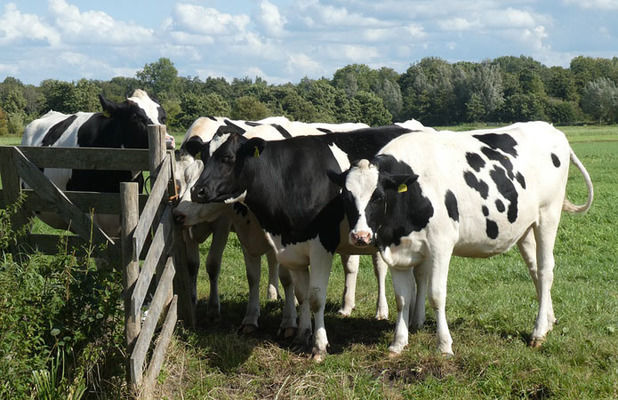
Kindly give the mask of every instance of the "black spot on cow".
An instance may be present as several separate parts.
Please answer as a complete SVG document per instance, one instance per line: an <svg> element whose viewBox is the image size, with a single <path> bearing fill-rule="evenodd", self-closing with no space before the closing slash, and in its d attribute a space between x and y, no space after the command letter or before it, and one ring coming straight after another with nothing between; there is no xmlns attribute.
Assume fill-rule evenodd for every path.
<svg viewBox="0 0 618 400"><path fill-rule="evenodd" d="M476 139L484 143L488 146L495 150L498 150L511 155L516 158L518 154L516 149L517 143L513 138L513 137L507 134L501 134L491 133L489 134L477 135L473 135Z"/></svg>
<svg viewBox="0 0 618 400"><path fill-rule="evenodd" d="M292 137L292 135L284 128L281 125L277 124L273 124L273 125L282 136L283 138L288 139Z"/></svg>
<svg viewBox="0 0 618 400"><path fill-rule="evenodd" d="M459 216L457 200L455 196L451 190L447 190L445 197L445 204L449 217L455 221L459 221Z"/></svg>
<svg viewBox="0 0 618 400"><path fill-rule="evenodd" d="M223 126L218 129L218 131L220 130L222 131L220 132L231 133L236 133L241 134L241 135L245 133L245 130L234 123L227 119L225 119L224 122L225 124L225 129L221 130L223 127L224 128Z"/></svg>
<svg viewBox="0 0 618 400"><path fill-rule="evenodd" d="M500 213L504 212L506 208L505 207L504 203L499 199L498 198L495 202L496 208Z"/></svg>
<svg viewBox="0 0 618 400"><path fill-rule="evenodd" d="M332 131L326 128L321 127L316 129L324 133L328 134L333 133Z"/></svg>
<svg viewBox="0 0 618 400"><path fill-rule="evenodd" d="M495 239L497 238L499 233L497 224L494 220L486 219L486 232L487 236L491 239Z"/></svg>
<svg viewBox="0 0 618 400"><path fill-rule="evenodd" d="M468 152L467 154L466 152L466 159L468 163L476 172L480 172L481 169L485 166L485 162L479 154L473 153Z"/></svg>
<svg viewBox="0 0 618 400"><path fill-rule="evenodd" d="M489 217L489 210L487 206L483 205L482 207L482 211L483 215L487 217L488 215Z"/></svg>
<svg viewBox="0 0 618 400"><path fill-rule="evenodd" d="M78 117L75 115L71 115L71 116L59 122L50 128L46 134L42 141L41 146L52 146L75 120Z"/></svg>
<svg viewBox="0 0 618 400"><path fill-rule="evenodd" d="M217 119L213 116L208 116L207 118L213 121L217 121Z"/></svg>
<svg viewBox="0 0 618 400"><path fill-rule="evenodd" d="M483 180L479 180L471 171L465 171L464 174L464 178L467 185L478 192L483 199L487 199L489 187Z"/></svg>
<svg viewBox="0 0 618 400"><path fill-rule="evenodd" d="M490 176L496 185L499 192L509 203L507 214L508 221L512 223L517 219L518 213L518 193L512 181L507 177L504 169L496 165L490 173Z"/></svg>
<svg viewBox="0 0 618 400"><path fill-rule="evenodd" d="M513 169L513 165L508 157L501 153L488 147L484 147L480 150L490 159L499 162L503 166L507 172L507 174L510 179L514 179Z"/></svg>
<svg viewBox="0 0 618 400"><path fill-rule="evenodd" d="M524 176L523 176L519 171L516 176L516 178L520 185L521 185L523 189L526 189L526 184Z"/></svg>
<svg viewBox="0 0 618 400"><path fill-rule="evenodd" d="M553 164L556 168L559 168L561 165L561 163L557 155L553 153L551 153L551 157Z"/></svg>
<svg viewBox="0 0 618 400"><path fill-rule="evenodd" d="M240 216L246 217L248 213L248 208L244 205L237 202L236 202L234 203L233 204L233 208L237 215L242 215Z"/></svg>
<svg viewBox="0 0 618 400"><path fill-rule="evenodd" d="M245 124L252 127L260 126L263 124L256 122L250 121L246 121Z"/></svg>

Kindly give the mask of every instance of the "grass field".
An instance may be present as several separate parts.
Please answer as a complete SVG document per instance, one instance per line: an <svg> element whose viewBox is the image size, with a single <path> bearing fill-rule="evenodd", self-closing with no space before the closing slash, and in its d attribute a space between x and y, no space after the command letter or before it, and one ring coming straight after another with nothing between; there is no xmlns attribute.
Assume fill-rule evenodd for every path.
<svg viewBox="0 0 618 400"><path fill-rule="evenodd" d="M396 359L387 358L387 347L393 335L395 308L389 275L387 281L390 321L374 321L376 285L369 258L363 258L358 283L356 308L350 318L337 315L343 284L343 271L338 258L332 272L328 290L326 322L330 345L329 357L321 364L315 364L304 355L293 352L288 343L275 336L280 316L280 304L263 302L260 332L250 337L237 335L237 329L242 317L248 291L239 242L232 236L225 253L221 276L222 318L217 321L206 321L207 277L203 271L200 277L200 327L196 332L184 331L177 334L160 378L159 393L160 397L189 399L256 398L376 398L404 398L425 399L448 398L547 398L598 399L618 397L618 275L616 264L618 247L615 206L618 196L618 140L618 128L594 127L591 132L584 127L565 127L565 131L572 139L574 149L591 174L595 187L595 202L588 215L563 215L556 246L556 265L553 291L554 307L559 321L541 349L531 349L527 345L538 307L532 283L517 250L486 260L453 258L448 287L447 316L454 342L455 358L445 360L436 351L434 312L428 309L426 328L411 336L408 348ZM582 203L587 190L577 170L573 168L567 191L570 199ZM263 272L261 294L265 293L266 276Z"/></svg>
<svg viewBox="0 0 618 400"><path fill-rule="evenodd" d="M275 336L280 318L280 302L263 302L260 330L252 336L238 335L237 329L242 319L248 291L240 245L235 236L231 236L225 252L220 281L222 317L214 322L206 319L207 275L202 267L199 282L199 328L195 331L178 329L159 379L157 398L182 399L254 399L258 398L331 399L421 399L454 398L605 399L618 398L618 275L617 267L618 231L615 221L618 198L618 126L560 127L567 134L575 151L589 171L595 186L595 202L587 215L563 215L555 248L556 264L552 295L558 323L540 349L531 349L527 345L538 307L532 282L517 250L489 259L452 259L448 285L447 314L455 356L446 360L436 351L434 314L428 307L426 327L418 333L410 334L409 345L398 358L387 358L387 346L392 338L396 309L389 275L386 282L391 316L388 321L375 321L376 284L369 258L362 257L357 289L356 308L350 318L338 316L343 284L343 270L337 256L329 284L325 319L330 345L329 354L323 363L315 364L306 355L293 352L289 343ZM577 204L585 201L586 189L579 172L573 167L567 190L569 198ZM267 276L264 262L260 292L265 295ZM17 144L16 138L0 138L0 144ZM205 256L208 247L207 242L200 249Z"/></svg>

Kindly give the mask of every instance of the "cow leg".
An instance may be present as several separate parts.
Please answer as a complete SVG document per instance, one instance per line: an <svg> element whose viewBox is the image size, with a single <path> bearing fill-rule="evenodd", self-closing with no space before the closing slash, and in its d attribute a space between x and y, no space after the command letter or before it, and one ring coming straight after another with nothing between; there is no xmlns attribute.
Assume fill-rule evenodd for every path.
<svg viewBox="0 0 618 400"><path fill-rule="evenodd" d="M397 308L398 313L396 322L394 338L389 347L389 351L393 354L398 354L408 345L408 328L410 308L413 297L412 288L414 284L410 269L403 269L391 268L391 273Z"/></svg>
<svg viewBox="0 0 618 400"><path fill-rule="evenodd" d="M434 310L437 324L437 335L439 352L447 356L453 356L452 345L452 339L448 327L445 309L447 289L447 282L449 263L452 250L443 251L439 249L435 250L431 260L426 262L432 263L427 267L429 270L429 300L431 305Z"/></svg>
<svg viewBox="0 0 618 400"><path fill-rule="evenodd" d="M279 267L279 276L285 295L284 304L282 312L282 320L280 325L279 334L283 336L286 339L292 337L296 333L297 327L297 322L296 320L297 316L295 304L294 282L290 271L284 267ZM272 254L272 251L268 252Z"/></svg>
<svg viewBox="0 0 618 400"><path fill-rule="evenodd" d="M430 267L430 263L422 263L422 264L413 268L413 273L416 286L416 298L414 304L414 311L410 310L410 329L415 332L423 328L425 320L425 300L427 293L427 287L428 271Z"/></svg>
<svg viewBox="0 0 618 400"><path fill-rule="evenodd" d="M275 251L269 250L266 254L268 265L269 276L269 280L267 292L267 299L270 301L277 300L279 297L278 280L280 275L279 270L279 264L276 258Z"/></svg>
<svg viewBox="0 0 618 400"><path fill-rule="evenodd" d="M183 236L185 244L186 253L187 261L187 266L188 274L190 281L191 298L191 302L195 308L197 304L197 281L199 269L199 259L200 255L199 250L199 243L191 238L188 233L187 229L183 229Z"/></svg>
<svg viewBox="0 0 618 400"><path fill-rule="evenodd" d="M248 301L244 318L241 325L240 332L247 334L253 333L258 327L258 321L260 314L259 291L261 264L261 256L251 256L243 245L242 247L245 264L246 273L249 289Z"/></svg>
<svg viewBox="0 0 618 400"><path fill-rule="evenodd" d="M208 303L208 313L209 317L220 317L220 306L218 290L218 279L220 271L223 252L227 242L230 229L230 221L224 218L218 218L213 224L213 234L211 243L206 262L206 267L209 277L210 287L210 291Z"/></svg>
<svg viewBox="0 0 618 400"><path fill-rule="evenodd" d="M356 255L346 255L340 254L341 260L344 269L345 277L345 283L342 301L342 306L338 311L338 313L344 316L349 316L355 307L355 298L356 284L360 260L360 256Z"/></svg>
<svg viewBox="0 0 618 400"><path fill-rule="evenodd" d="M551 212L551 210L542 210L539 219L539 223L534 228L534 232L537 246L536 251L536 256L538 267L537 275L538 283L539 309L531 339L531 346L536 347L540 346L544 340L547 332L553 328L554 318L551 296L551 289L553 282L553 271L555 262L553 252L558 225L560 217L561 208L556 208L557 212Z"/></svg>
<svg viewBox="0 0 618 400"><path fill-rule="evenodd" d="M519 250L528 268L529 272L534 284L537 295L537 301L540 301L541 294L540 293L540 288L538 280L537 259L536 250L537 252L536 242L532 228L530 228L522 237L518 243ZM550 302L547 316L550 329L556 321L550 296Z"/></svg>
<svg viewBox="0 0 618 400"><path fill-rule="evenodd" d="M372 257L374 272L378 285L378 295L376 309L375 319L380 320L387 320L389 311L388 308L388 303L386 298L386 294L385 283L388 267L382 257L379 253L375 253Z"/></svg>
<svg viewBox="0 0 618 400"><path fill-rule="evenodd" d="M318 362L322 361L327 353L327 349L328 341L325 327L324 318L328 280L332 266L333 255L320 245L312 245L310 252L310 263L311 267L309 293L309 300L314 318L314 344L312 352L312 358Z"/></svg>
<svg viewBox="0 0 618 400"><path fill-rule="evenodd" d="M294 269L290 270L293 279L296 297L299 303L299 315L298 330L295 339L292 341L296 344L301 346L305 349L310 346L312 334L311 313L309 303L309 267L301 269Z"/></svg>

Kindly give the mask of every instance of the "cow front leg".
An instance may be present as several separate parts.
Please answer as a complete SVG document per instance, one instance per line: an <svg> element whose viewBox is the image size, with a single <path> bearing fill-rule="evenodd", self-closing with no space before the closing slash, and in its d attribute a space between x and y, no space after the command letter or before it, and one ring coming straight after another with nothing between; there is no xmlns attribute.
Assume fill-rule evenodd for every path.
<svg viewBox="0 0 618 400"><path fill-rule="evenodd" d="M314 317L314 341L312 353L313 360L317 362L321 362L327 354L327 350L328 342L324 320L324 315L328 280L332 266L332 261L333 255L320 246L312 246L310 253L310 262L311 268L309 294L309 300Z"/></svg>
<svg viewBox="0 0 618 400"><path fill-rule="evenodd" d="M379 253L375 253L372 257L373 266L378 286L378 296L377 301L375 318L378 320L387 320L389 311L386 296L385 282L388 268L387 264Z"/></svg>
<svg viewBox="0 0 618 400"><path fill-rule="evenodd" d="M345 282L342 300L342 306L338 311L338 313L344 316L349 316L355 307L355 293L360 260L360 256L356 255L342 255L340 257L344 269L345 277Z"/></svg>
<svg viewBox="0 0 618 400"><path fill-rule="evenodd" d="M397 308L398 313L396 322L394 338L389 347L390 354L397 355L408 345L408 328L410 307L413 296L412 286L414 285L410 269L402 269L390 268L391 273Z"/></svg>
<svg viewBox="0 0 618 400"><path fill-rule="evenodd" d="M279 269L279 277L285 294L284 304L282 312L282 320L280 325L279 334L285 339L293 337L297 331L297 316L295 304L295 298L294 283L291 272L285 267L281 266Z"/></svg>
<svg viewBox="0 0 618 400"><path fill-rule="evenodd" d="M299 305L299 315L298 330L295 338L293 342L296 346L301 346L303 351L310 347L312 335L311 312L309 302L309 269L306 267L299 269L291 269L290 271L293 279L296 298L298 299Z"/></svg>
<svg viewBox="0 0 618 400"><path fill-rule="evenodd" d="M249 292L248 301L245 314L239 331L244 334L250 334L256 331L258 327L258 321L260 314L259 291L261 264L261 256L251 256L243 245L242 247L245 263L247 280L248 282Z"/></svg>
<svg viewBox="0 0 618 400"><path fill-rule="evenodd" d="M416 299L414 305L414 309L410 311L410 317L409 326L412 331L415 332L423 328L425 320L425 301L427 293L427 286L429 263L422 263L422 264L413 268L413 273L416 286Z"/></svg>
<svg viewBox="0 0 618 400"><path fill-rule="evenodd" d="M210 318L218 318L221 314L218 287L218 280L220 272L223 252L227 242L230 229L230 222L224 219L220 219L214 222L212 239L206 262L206 268L209 276L210 290L207 313Z"/></svg>
<svg viewBox="0 0 618 400"><path fill-rule="evenodd" d="M447 281L449 264L451 251L442 251L436 250L430 261L429 272L429 300L435 314L437 329L438 349L444 355L449 356L453 356L452 345L452 339L448 327L445 308L447 291Z"/></svg>

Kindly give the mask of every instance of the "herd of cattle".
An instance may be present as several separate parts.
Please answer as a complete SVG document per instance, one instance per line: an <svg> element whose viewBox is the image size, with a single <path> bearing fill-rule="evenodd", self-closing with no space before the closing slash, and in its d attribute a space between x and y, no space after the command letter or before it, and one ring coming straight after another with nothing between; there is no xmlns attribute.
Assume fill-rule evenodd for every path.
<svg viewBox="0 0 618 400"><path fill-rule="evenodd" d="M269 266L268 298L278 297L278 277L285 292L280 333L311 349L315 360L324 358L328 343L324 318L327 285L335 252L340 254L346 276L341 313L348 316L353 308L360 254L371 254L378 285L376 319L389 318L384 279L390 267L398 314L390 353L399 354L408 343L408 328L419 329L424 325L426 295L436 315L438 347L442 354L452 355L452 343L445 312L448 268L451 256L486 257L505 252L516 243L526 263L536 289L539 308L530 345L539 346L555 322L550 292L554 265L553 249L562 210L581 214L590 208L594 193L589 175L572 150L563 133L544 122L519 123L496 129L461 132L437 131L414 120L383 127L369 127L363 124L295 123L282 116L254 122L202 116L188 130L176 155L175 181L180 188L180 200L174 211L175 221L183 225L189 272L193 280L192 300L196 302L197 273L199 266L199 244L212 235L206 266L210 281L209 313L220 314L217 284L223 251L231 229L238 235L245 261L250 294L241 330L250 332L258 327L260 260L266 254ZM69 146L147 148L147 124L164 124L166 116L162 107L142 90L137 90L125 102L115 103L100 98L104 112L67 115L52 111L27 126L21 144L33 146ZM131 172L103 172L47 169L43 172L61 189L118 192L120 182L138 179L141 175ZM584 205L575 205L566 200L566 187L570 162L578 168L587 184L588 198ZM106 233L118 236L119 216L94 216ZM39 215L44 221L58 227L62 222L52 215ZM166 141L169 149L176 147L171 136Z"/></svg>

